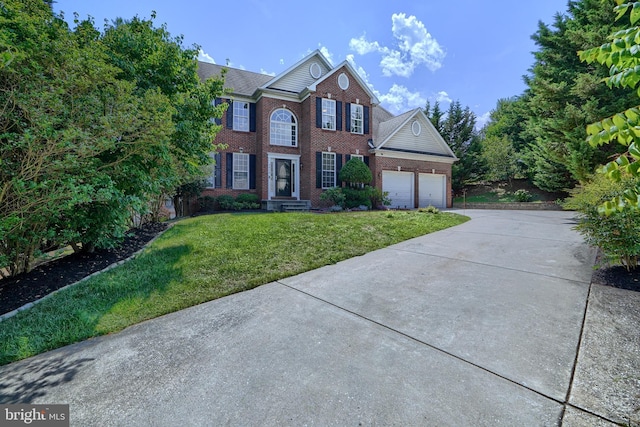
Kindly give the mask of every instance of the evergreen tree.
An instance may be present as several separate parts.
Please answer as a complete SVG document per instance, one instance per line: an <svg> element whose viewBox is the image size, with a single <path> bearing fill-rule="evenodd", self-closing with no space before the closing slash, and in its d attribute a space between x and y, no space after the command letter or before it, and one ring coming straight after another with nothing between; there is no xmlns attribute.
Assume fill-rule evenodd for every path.
<svg viewBox="0 0 640 427"><path fill-rule="evenodd" d="M604 43L608 35L616 29L614 25L613 3L609 1L591 0L569 1L567 14L557 14L552 27L540 22L538 30L532 37L539 49L535 54L535 62L525 80L528 88L525 94L528 116L525 128L519 134L521 139L528 142L523 157L535 185L547 191L556 191L572 188L577 181L583 181L593 170L596 165L604 162L618 147L592 147L584 143L586 136L586 125L600 118L633 105L633 91L621 88L609 90L599 82L608 75L608 69L598 64L587 64L580 61L577 52L586 48Z"/></svg>
<svg viewBox="0 0 640 427"><path fill-rule="evenodd" d="M484 166L481 156L481 138L475 128L476 122L476 117L469 107L462 108L460 101L454 101L450 105L445 116L441 111L437 102L432 111L428 103L425 109L426 114L459 160L452 167L452 185L454 192L462 189L466 183L479 179L483 175Z"/></svg>

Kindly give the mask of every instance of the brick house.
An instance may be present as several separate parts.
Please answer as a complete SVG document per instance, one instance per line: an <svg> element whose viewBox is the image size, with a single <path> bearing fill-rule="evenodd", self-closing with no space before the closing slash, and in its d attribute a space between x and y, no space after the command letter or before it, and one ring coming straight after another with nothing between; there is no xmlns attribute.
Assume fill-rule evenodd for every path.
<svg viewBox="0 0 640 427"><path fill-rule="evenodd" d="M262 201L263 209L280 210L285 206L301 205L307 208L323 206L320 196L327 188L339 186L338 173L345 162L356 156L368 165L373 175L372 185L389 192L393 207L412 208L430 205L441 207L451 207L451 168L456 157L422 111L417 108L396 117L381 107L375 95L347 61L333 67L319 51L315 51L279 75L273 76L200 62L198 72L201 79L218 76L226 69L224 78L228 98L215 101L229 103L226 113L220 122L223 128L216 137L216 142L227 144L225 152L215 153L215 168L203 195L216 196L226 194L234 196L244 193L255 193Z"/></svg>

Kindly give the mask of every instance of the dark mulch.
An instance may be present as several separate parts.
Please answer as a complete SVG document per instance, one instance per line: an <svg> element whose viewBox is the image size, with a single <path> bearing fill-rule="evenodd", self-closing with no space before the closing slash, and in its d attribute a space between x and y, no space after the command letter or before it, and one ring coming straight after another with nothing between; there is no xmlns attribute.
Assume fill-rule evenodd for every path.
<svg viewBox="0 0 640 427"><path fill-rule="evenodd" d="M640 267L633 270L629 271L624 267L619 265L611 266L603 259L602 253L599 253L596 261L597 271L596 269L592 276L592 283L614 287L629 290L640 292Z"/></svg>
<svg viewBox="0 0 640 427"><path fill-rule="evenodd" d="M107 250L97 250L93 253L75 253L40 265L30 272L11 278L0 280L0 315L9 312L26 304L41 298L54 291L77 281L114 263L129 257L142 248L157 235L167 228L167 223L152 223L131 231L118 248Z"/></svg>

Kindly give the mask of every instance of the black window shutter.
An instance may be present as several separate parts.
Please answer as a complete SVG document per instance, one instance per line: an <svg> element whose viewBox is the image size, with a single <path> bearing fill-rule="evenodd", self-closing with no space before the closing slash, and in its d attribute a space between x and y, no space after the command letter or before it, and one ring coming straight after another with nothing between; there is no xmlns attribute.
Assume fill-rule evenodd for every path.
<svg viewBox="0 0 640 427"><path fill-rule="evenodd" d="M370 123L369 116L369 110L370 110L368 106L364 106L363 110L364 116L364 134L369 134L369 121Z"/></svg>
<svg viewBox="0 0 640 427"><path fill-rule="evenodd" d="M318 128L322 128L322 98L318 97L316 97L316 127Z"/></svg>
<svg viewBox="0 0 640 427"><path fill-rule="evenodd" d="M214 102L214 106L219 106L222 102L223 101L219 98L215 98ZM217 125L221 125L222 121L221 122L221 118L216 118L215 117L214 122Z"/></svg>
<svg viewBox="0 0 640 427"><path fill-rule="evenodd" d="M336 130L341 131L342 129L342 102L338 101L336 103Z"/></svg>
<svg viewBox="0 0 640 427"><path fill-rule="evenodd" d="M316 188L322 188L322 152L316 152Z"/></svg>
<svg viewBox="0 0 640 427"><path fill-rule="evenodd" d="M233 104L231 100L229 100L228 103L228 107L226 111L226 126L229 130L233 128Z"/></svg>
<svg viewBox="0 0 640 427"><path fill-rule="evenodd" d="M255 103L251 103L250 102L249 107L250 132L256 132L256 105Z"/></svg>
<svg viewBox="0 0 640 427"><path fill-rule="evenodd" d="M352 131L351 130L351 118L350 103L346 103L345 108L345 130L348 132Z"/></svg>
<svg viewBox="0 0 640 427"><path fill-rule="evenodd" d="M233 184L233 153L226 153L226 188L232 188Z"/></svg>
<svg viewBox="0 0 640 427"><path fill-rule="evenodd" d="M249 158L249 188L252 189L256 189L256 155L250 153Z"/></svg>
<svg viewBox="0 0 640 427"><path fill-rule="evenodd" d="M364 161L365 165L369 166L369 156L364 156Z"/></svg>
<svg viewBox="0 0 640 427"><path fill-rule="evenodd" d="M346 156L345 154L345 164L347 161L348 163L351 158L351 155L347 154Z"/></svg>
<svg viewBox="0 0 640 427"><path fill-rule="evenodd" d="M339 178L339 174L342 168L342 154L340 154L336 153L336 163L335 167L336 173L336 181L335 185L338 186L340 186Z"/></svg>
<svg viewBox="0 0 640 427"><path fill-rule="evenodd" d="M214 156L214 163L215 161L214 170L214 187L217 188L221 188L221 153L215 153Z"/></svg>

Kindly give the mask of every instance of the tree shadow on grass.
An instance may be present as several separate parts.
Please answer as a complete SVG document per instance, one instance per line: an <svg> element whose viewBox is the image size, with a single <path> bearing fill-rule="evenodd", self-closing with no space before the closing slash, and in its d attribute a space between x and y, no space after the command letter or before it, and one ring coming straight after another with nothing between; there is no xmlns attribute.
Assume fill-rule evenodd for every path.
<svg viewBox="0 0 640 427"><path fill-rule="evenodd" d="M162 298L173 283L179 282L184 278L180 260L189 255L193 248L189 245L183 244L149 251L117 268L105 272L87 281L79 283L44 300L30 309L0 323L0 341L4 341L0 346L0 364L4 364L35 355L96 336L118 331L141 321L164 314L162 307L155 312L144 305L151 297Z"/></svg>

